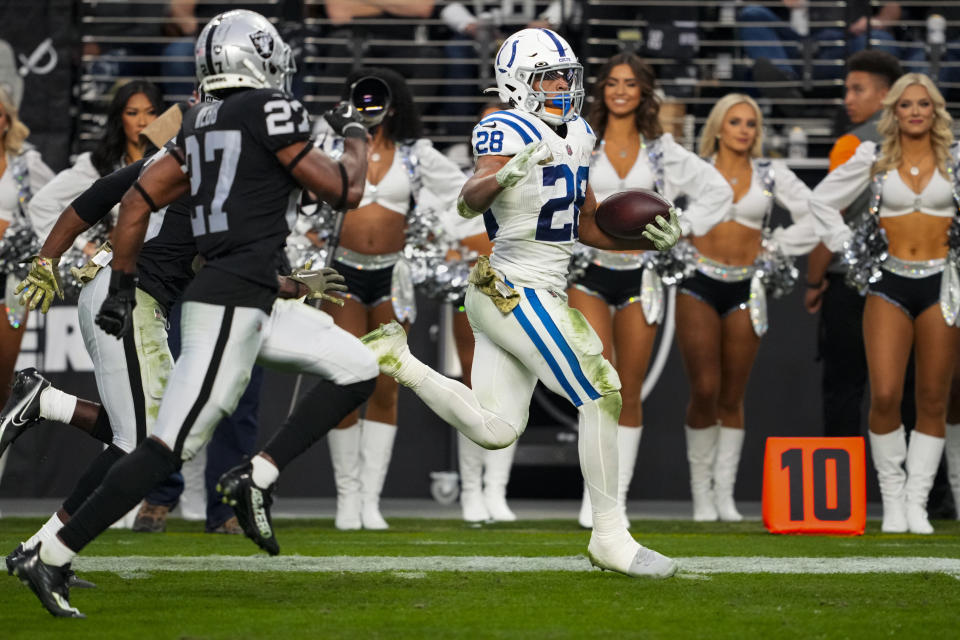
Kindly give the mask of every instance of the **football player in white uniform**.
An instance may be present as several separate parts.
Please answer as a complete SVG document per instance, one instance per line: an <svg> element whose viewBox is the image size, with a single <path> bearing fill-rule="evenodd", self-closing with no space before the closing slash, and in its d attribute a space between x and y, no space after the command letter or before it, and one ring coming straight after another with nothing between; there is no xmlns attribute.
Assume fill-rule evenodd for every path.
<svg viewBox="0 0 960 640"><path fill-rule="evenodd" d="M650 248L650 243L615 239L598 230L593 216L597 206L588 182L589 161L596 137L578 112L583 100L582 69L567 42L548 29L524 29L507 38L494 60L499 97L514 108L489 115L476 126L472 135L477 169L462 189L457 208L463 217L483 216L494 247L491 258L481 257L470 278L465 307L476 338L471 389L436 372L409 354L402 326L392 322L362 338L377 355L381 370L410 388L440 416L478 444L492 450L512 444L526 428L530 398L537 380L575 404L579 414L579 451L582 473L592 498L594 527L587 553L596 566L633 576L668 577L676 572L676 562L637 543L626 530L617 508L617 425L621 407L620 384L615 368L602 356L600 339L580 313L568 306L565 291L569 260L575 240L604 249ZM669 221L661 217L643 233L657 249L665 250L677 242L681 231L674 211Z"/></svg>

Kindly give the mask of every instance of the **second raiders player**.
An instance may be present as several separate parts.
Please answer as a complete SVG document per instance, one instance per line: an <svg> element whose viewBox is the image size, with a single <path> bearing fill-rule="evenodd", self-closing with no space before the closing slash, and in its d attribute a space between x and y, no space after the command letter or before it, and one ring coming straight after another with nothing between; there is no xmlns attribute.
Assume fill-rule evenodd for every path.
<svg viewBox="0 0 960 640"><path fill-rule="evenodd" d="M103 479L110 466L144 440L151 431L173 362L167 344L167 318L170 310L194 275L192 265L196 252L187 200L183 198L153 214L137 264L139 278L131 331L118 340L96 326L94 318L106 296L110 275L110 250L101 252L77 274L85 282L78 305L79 322L86 348L92 360L102 406L59 391L32 368L18 372L11 397L0 416L0 454L26 430L43 419L59 421L77 427L108 445L93 461L62 505L44 526L6 558L10 568L17 555L53 537ZM137 178L146 160L141 160L96 181L61 214L20 287L32 305L45 312L60 289L56 264L78 235L107 215ZM320 272L300 269L289 278L279 278L280 298L320 295L325 288L344 288L331 268ZM305 395L265 450L280 446L300 424L316 424L315 415L332 389L322 383ZM268 331L258 361L268 367L291 368L289 353L302 347L298 337L289 331ZM277 301L272 309L270 327L290 328L292 322L329 324L327 317L313 308L290 301ZM349 359L362 365L367 351L334 326L323 334L323 343L333 342L355 347ZM180 116L175 106L154 122L161 142L180 129ZM306 346L302 371L327 378L323 353ZM357 366L358 382L363 381L369 366ZM69 586L88 585L71 576ZM333 354L339 359L349 356L342 349Z"/></svg>
<svg viewBox="0 0 960 640"><path fill-rule="evenodd" d="M340 122L346 142L340 164L311 146L307 112L284 92L293 69L290 50L267 20L254 12L235 10L216 16L204 29L197 42L197 68L203 91L223 101L195 106L185 116L177 146L186 151L185 167L172 155L157 160L138 180L122 201L108 295L96 320L106 332L121 336L130 331L137 283L136 261L151 212L189 192L192 228L198 251L206 262L183 295L182 352L170 376L152 436L114 465L101 484L56 536L18 557L12 571L30 586L52 615L81 616L69 603L63 572L73 557L163 478L206 443L218 421L234 409L268 333L296 336L285 353L266 354L286 357L292 370L305 370L306 344L324 333L322 323L295 318L285 326L270 326L284 241L288 232L287 207L301 185L339 206L355 206L362 194L366 169L366 131L356 122ZM273 554L277 551L269 516L270 490L282 467L321 435L325 427L301 425L279 446L228 473L221 479L225 496L234 503L246 533ZM368 354L358 363L339 341L314 346L314 351L323 351L329 381L339 392L326 394L323 412L337 420L369 394L377 367Z"/></svg>

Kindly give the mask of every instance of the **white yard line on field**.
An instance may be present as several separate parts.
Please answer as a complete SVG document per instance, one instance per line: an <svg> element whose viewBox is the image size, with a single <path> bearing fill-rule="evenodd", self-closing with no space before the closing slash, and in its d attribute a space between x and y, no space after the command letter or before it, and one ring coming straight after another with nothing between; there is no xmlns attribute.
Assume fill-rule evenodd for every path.
<svg viewBox="0 0 960 640"><path fill-rule="evenodd" d="M541 557L492 556L430 556L418 557L396 556L224 556L126 556L78 557L73 566L78 571L123 573L157 571L200 572L234 571L257 572L385 572L404 571L427 572L450 571L481 572L523 572L556 571L581 572L594 570L585 556ZM927 572L960 575L960 559L925 557L700 557L677 558L681 572L699 574L755 574L759 573L800 574L920 573Z"/></svg>

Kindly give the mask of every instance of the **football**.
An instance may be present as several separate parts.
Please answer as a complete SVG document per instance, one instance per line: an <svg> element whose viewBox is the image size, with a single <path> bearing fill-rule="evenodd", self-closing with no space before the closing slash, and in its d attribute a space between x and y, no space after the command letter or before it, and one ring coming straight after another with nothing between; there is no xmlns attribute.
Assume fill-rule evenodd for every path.
<svg viewBox="0 0 960 640"><path fill-rule="evenodd" d="M652 190L638 188L615 193L599 204L595 216L597 226L608 235L621 239L634 240L643 239L642 233L647 225L654 222L657 215L668 219L672 203Z"/></svg>

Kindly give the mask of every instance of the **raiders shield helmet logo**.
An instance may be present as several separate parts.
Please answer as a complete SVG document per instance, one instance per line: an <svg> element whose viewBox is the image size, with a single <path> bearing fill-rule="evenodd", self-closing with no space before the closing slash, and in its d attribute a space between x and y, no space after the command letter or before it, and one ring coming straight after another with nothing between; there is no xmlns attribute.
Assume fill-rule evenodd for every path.
<svg viewBox="0 0 960 640"><path fill-rule="evenodd" d="M261 30L260 30L249 35L255 49L260 57L264 59L268 59L272 56L274 49L274 40L271 34Z"/></svg>

